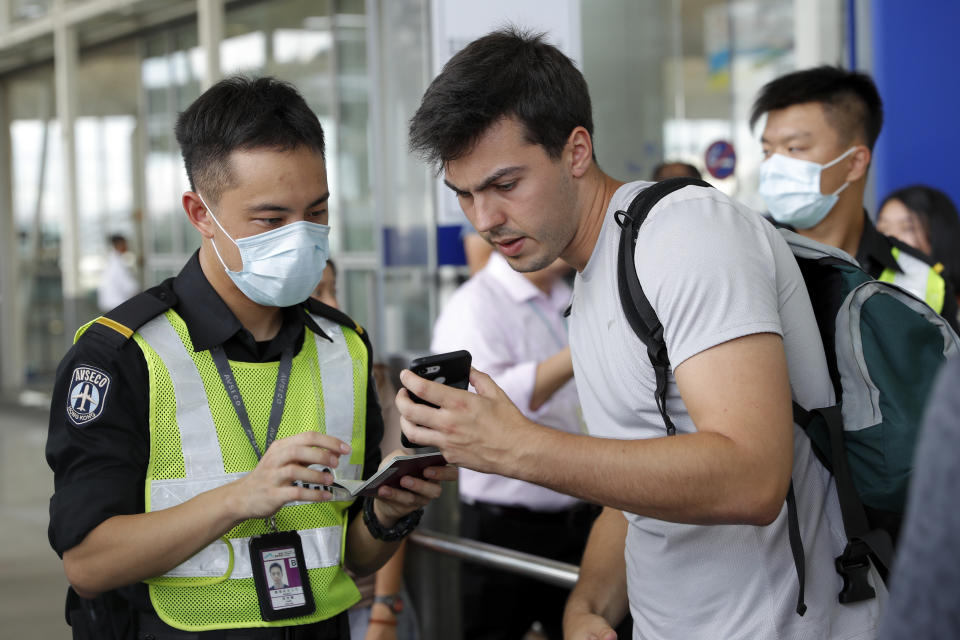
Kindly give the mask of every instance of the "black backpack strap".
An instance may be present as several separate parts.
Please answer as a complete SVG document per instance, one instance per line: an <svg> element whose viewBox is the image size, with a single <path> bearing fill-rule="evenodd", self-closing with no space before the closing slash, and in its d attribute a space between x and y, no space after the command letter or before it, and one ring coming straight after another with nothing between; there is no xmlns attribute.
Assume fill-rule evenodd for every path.
<svg viewBox="0 0 960 640"><path fill-rule="evenodd" d="M798 598L796 612L802 617L807 609L804 599L805 587L805 554L802 544L793 483L791 479L786 499L788 515L788 534L799 585L798 590Z"/></svg>
<svg viewBox="0 0 960 640"><path fill-rule="evenodd" d="M794 402L794 420L806 429L817 415L821 418L826 427L829 438L830 448L828 468L834 476L847 542L844 552L835 560L836 569L845 582L839 596L840 603L853 603L875 597L875 591L867 581L870 565L869 558L873 557L882 575L887 575L891 569L893 557L893 545L889 533L882 529L872 527L853 481L844 445L842 416L840 406L835 406L807 411Z"/></svg>
<svg viewBox="0 0 960 640"><path fill-rule="evenodd" d="M96 335L119 351L139 328L155 317L165 312L176 304L176 297L168 283L164 283L151 288L134 296L96 319L87 330L85 334Z"/></svg>
<svg viewBox="0 0 960 640"><path fill-rule="evenodd" d="M667 195L686 186L712 186L703 181L691 178L672 178L652 185L639 193L630 204L626 212L617 210L614 217L621 229L618 264L618 286L621 305L631 328L647 347L647 352L656 376L655 400L669 436L677 431L666 411L666 398L667 374L670 368L669 357L663 335L663 327L643 291L636 272L635 255L636 242L640 228L654 205Z"/></svg>
<svg viewBox="0 0 960 640"><path fill-rule="evenodd" d="M844 587L840 595L840 603L855 602L873 597L875 592L866 582L866 575L869 569L868 555L872 555L879 564L881 571L888 573L892 567L893 552L892 541L887 531L871 527L863 505L852 479L844 445L843 426L840 408L835 406L815 411L824 418L829 433L832 467L848 543L842 555L836 559L837 570L844 578Z"/></svg>

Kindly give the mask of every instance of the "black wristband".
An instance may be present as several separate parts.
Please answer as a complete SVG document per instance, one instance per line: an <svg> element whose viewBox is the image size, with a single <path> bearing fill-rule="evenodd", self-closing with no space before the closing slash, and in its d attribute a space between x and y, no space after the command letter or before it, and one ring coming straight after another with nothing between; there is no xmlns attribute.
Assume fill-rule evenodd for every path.
<svg viewBox="0 0 960 640"><path fill-rule="evenodd" d="M396 541L405 537L416 528L423 514L423 508L419 509L398 520L392 528L385 528L378 519L373 508L374 498L365 497L363 508L363 520L371 535L378 540L388 541Z"/></svg>

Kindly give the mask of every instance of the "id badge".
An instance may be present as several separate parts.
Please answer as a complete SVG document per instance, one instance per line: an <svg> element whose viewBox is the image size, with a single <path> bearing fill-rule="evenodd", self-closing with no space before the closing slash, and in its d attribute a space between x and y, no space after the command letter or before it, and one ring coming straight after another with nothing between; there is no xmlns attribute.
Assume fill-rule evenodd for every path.
<svg viewBox="0 0 960 640"><path fill-rule="evenodd" d="M283 531L253 537L250 541L249 548L252 570L262 619L266 621L280 620L308 615L314 612L315 607L299 534L295 531Z"/></svg>

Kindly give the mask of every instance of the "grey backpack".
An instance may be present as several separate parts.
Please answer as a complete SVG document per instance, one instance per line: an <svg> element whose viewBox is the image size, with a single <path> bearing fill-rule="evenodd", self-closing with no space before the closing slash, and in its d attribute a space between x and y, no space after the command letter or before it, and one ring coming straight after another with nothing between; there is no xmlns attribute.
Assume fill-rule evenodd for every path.
<svg viewBox="0 0 960 640"><path fill-rule="evenodd" d="M947 357L960 351L960 340L947 323L923 301L898 286L873 279L847 253L780 228L798 263L814 310L838 404L830 407L802 407L793 402L794 421L806 430L818 459L834 474L847 540L845 551L836 559L836 569L845 582L838 599L845 604L875 597L867 578L872 557L885 579L892 565L893 550L905 505L914 451L926 403L939 368ZM678 177L655 184L638 194L627 209L616 214L621 230L618 283L622 307L630 325L645 345L657 376L656 402L669 436L676 430L666 411L665 396L669 360L662 327L637 278L634 255L639 229L654 205L669 193L690 185L711 187L703 181ZM800 584L797 613L804 614L804 558L792 483L787 496L790 543Z"/></svg>

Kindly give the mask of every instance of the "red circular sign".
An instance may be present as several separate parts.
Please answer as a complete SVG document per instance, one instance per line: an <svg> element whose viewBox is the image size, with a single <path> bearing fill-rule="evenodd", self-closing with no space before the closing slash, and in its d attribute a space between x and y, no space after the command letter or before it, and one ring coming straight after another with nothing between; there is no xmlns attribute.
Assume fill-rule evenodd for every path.
<svg viewBox="0 0 960 640"><path fill-rule="evenodd" d="M728 177L733 174L736 163L736 154L732 143L724 140L719 140L709 145L705 154L705 166L710 175L718 179L723 179Z"/></svg>

